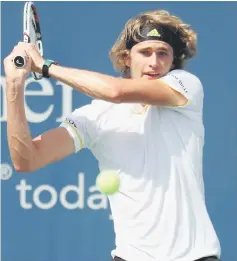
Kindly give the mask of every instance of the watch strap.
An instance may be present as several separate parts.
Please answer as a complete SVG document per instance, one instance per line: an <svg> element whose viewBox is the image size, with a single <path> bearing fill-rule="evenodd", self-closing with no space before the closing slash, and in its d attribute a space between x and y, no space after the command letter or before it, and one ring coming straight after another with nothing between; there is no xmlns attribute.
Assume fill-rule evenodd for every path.
<svg viewBox="0 0 237 261"><path fill-rule="evenodd" d="M57 65L58 63L52 60L47 60L49 59L45 60L42 68L42 73L43 77L48 78L50 78L49 73L49 67L53 64Z"/></svg>

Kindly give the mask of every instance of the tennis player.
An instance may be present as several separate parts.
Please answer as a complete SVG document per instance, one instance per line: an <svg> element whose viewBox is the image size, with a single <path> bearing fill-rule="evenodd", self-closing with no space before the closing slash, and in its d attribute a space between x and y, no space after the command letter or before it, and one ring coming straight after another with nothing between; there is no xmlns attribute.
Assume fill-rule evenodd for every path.
<svg viewBox="0 0 237 261"><path fill-rule="evenodd" d="M205 201L202 168L204 137L203 114L203 87L198 77L184 70L184 62L196 54L196 32L178 18L163 10L142 13L129 20L110 53L113 64L121 73L123 77L119 78L94 72L64 67L41 57L33 45L20 42L4 61L7 85L7 102L8 106L7 133L12 161L16 170L22 172L31 172L79 151L83 148L90 149L99 162L100 170L113 169L118 171L121 183L119 192L109 197L114 223L116 238L116 247L112 252L113 261L217 261L220 257L220 244L207 211ZM25 116L24 99L24 91L25 79L31 71L41 72L46 77L51 77L68 85L80 92L94 98L92 103L77 109L63 121L60 126L44 133L33 139ZM16 69L12 61L16 55L26 55L27 63L23 69Z"/></svg>

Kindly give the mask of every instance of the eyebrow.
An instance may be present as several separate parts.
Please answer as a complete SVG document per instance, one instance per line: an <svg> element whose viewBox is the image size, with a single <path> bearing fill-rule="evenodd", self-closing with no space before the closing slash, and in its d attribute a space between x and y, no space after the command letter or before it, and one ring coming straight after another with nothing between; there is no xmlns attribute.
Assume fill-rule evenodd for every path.
<svg viewBox="0 0 237 261"><path fill-rule="evenodd" d="M141 51L147 51L152 49L156 49L158 51L164 51L169 52L168 48L164 47L153 48L151 47L142 47L138 50Z"/></svg>

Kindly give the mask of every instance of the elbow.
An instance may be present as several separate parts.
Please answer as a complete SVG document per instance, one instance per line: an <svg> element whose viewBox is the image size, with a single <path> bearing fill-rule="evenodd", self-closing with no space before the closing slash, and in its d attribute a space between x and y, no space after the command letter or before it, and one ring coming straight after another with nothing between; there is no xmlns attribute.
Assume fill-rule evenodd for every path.
<svg viewBox="0 0 237 261"><path fill-rule="evenodd" d="M32 172L32 170L27 166L18 165L14 165L14 168L16 172L23 173Z"/></svg>
<svg viewBox="0 0 237 261"><path fill-rule="evenodd" d="M14 167L16 172L21 173L26 173L31 172L29 170L24 168Z"/></svg>
<svg viewBox="0 0 237 261"><path fill-rule="evenodd" d="M118 104L122 102L121 96L120 92L116 90L116 91L113 92L110 97L110 102Z"/></svg>
<svg viewBox="0 0 237 261"><path fill-rule="evenodd" d="M112 91L111 93L110 91L110 96L109 98L110 102L120 104L118 103L122 103L122 99L123 95L122 89L120 84L116 84L118 85L115 85Z"/></svg>
<svg viewBox="0 0 237 261"><path fill-rule="evenodd" d="M34 169L32 164L29 162L24 161L22 162L14 162L13 160L13 165L16 172L23 173L27 173L32 172L36 169Z"/></svg>
<svg viewBox="0 0 237 261"><path fill-rule="evenodd" d="M35 171L37 168L37 155L34 149L29 149L29 148L24 150L15 146L9 146L10 150L10 153L11 161L15 171L18 172L22 173L31 172Z"/></svg>

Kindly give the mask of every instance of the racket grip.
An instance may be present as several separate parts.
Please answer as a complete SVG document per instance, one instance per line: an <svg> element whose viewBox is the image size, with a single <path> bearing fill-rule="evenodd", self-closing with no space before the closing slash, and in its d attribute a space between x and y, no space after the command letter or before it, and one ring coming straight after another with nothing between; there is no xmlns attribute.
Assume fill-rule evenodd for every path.
<svg viewBox="0 0 237 261"><path fill-rule="evenodd" d="M25 66L26 62L26 61L25 57L21 56L16 56L13 61L14 61L15 66L18 68L23 68Z"/></svg>

